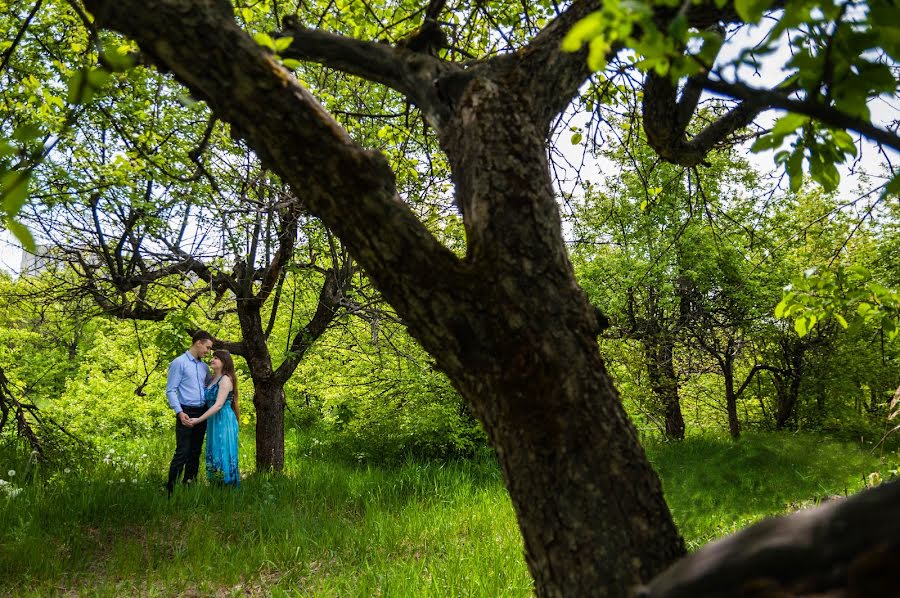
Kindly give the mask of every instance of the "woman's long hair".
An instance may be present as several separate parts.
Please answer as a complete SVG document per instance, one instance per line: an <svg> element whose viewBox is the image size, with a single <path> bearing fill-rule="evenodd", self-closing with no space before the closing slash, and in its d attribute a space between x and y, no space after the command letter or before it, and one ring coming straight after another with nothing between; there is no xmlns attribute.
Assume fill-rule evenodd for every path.
<svg viewBox="0 0 900 598"><path fill-rule="evenodd" d="M236 415L239 414L238 395L238 383L233 360L229 351L225 350L216 350L213 354L214 357L219 359L223 363L222 374L227 376L231 379L233 387L233 409Z"/></svg>

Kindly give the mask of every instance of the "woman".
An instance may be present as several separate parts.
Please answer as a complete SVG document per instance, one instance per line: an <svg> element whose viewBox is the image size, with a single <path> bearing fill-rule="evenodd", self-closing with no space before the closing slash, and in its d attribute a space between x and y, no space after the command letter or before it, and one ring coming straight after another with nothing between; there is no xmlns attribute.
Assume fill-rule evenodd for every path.
<svg viewBox="0 0 900 598"><path fill-rule="evenodd" d="M194 426L208 419L207 430L206 459L208 479L212 481L220 481L228 485L240 485L240 476L238 465L238 431L239 411L237 381L233 361L229 352L224 350L215 350L210 364L213 374L213 382L205 389L205 402L208 409L199 417L191 419Z"/></svg>

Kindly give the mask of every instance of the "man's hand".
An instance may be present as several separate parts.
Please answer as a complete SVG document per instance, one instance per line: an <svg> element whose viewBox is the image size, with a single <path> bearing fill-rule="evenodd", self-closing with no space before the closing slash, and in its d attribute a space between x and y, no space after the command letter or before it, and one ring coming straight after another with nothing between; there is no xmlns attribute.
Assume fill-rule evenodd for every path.
<svg viewBox="0 0 900 598"><path fill-rule="evenodd" d="M182 411L178 415L179 420L184 426L189 427L194 427L190 417L186 413Z"/></svg>

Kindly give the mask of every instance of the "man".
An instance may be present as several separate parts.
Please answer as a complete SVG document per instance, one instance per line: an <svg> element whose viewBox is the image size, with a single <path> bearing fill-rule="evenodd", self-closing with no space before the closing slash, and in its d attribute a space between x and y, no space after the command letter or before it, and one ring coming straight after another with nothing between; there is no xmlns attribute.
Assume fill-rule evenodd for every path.
<svg viewBox="0 0 900 598"><path fill-rule="evenodd" d="M176 416L176 449L170 465L167 489L170 496L179 476L183 472L183 483L188 484L196 479L199 467L199 461L206 430L206 422L192 426L190 419L201 415L206 411L204 399L205 387L210 375L208 365L201 360L210 350L213 344L212 336L207 331L199 330L193 334L191 347L183 354L176 358L169 366L166 390L167 399Z"/></svg>

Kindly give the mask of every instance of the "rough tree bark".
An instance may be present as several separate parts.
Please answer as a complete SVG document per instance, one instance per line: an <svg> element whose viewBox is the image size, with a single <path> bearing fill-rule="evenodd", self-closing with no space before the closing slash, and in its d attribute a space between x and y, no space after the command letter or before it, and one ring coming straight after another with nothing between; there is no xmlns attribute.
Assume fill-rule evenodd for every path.
<svg viewBox="0 0 900 598"><path fill-rule="evenodd" d="M420 107L436 131L452 165L457 201L464 214L468 255L461 260L441 245L398 197L392 172L383 156L360 148L276 60L235 25L231 3L221 0L85 0L97 23L134 37L146 53L171 72L251 145L261 158L303 196L307 206L341 237L419 342L432 354L485 426L498 455L525 540L526 556L539 596L627 595L635 583L649 579L685 552L660 488L599 356L596 336L600 328L595 311L577 284L564 245L545 150L550 124L589 76L584 54L561 53L560 40L577 20L599 6L597 1L575 1L521 51L462 67L421 53L294 27L290 33L295 38L286 56L320 62L392 86ZM703 6L703 19L715 18L715 9Z"/></svg>

